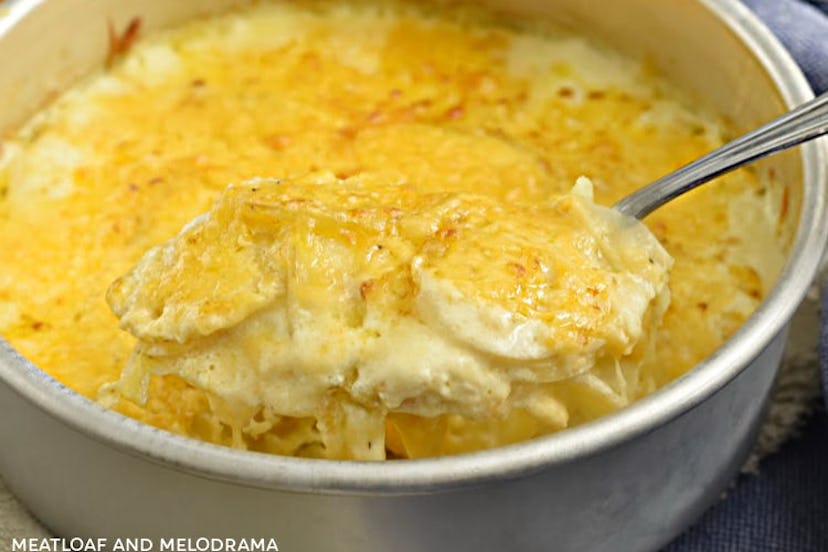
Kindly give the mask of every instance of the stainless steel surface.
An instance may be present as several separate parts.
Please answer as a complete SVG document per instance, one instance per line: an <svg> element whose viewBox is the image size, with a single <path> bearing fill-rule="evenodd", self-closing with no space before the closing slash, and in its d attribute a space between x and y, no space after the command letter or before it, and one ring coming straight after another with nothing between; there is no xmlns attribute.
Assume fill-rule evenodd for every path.
<svg viewBox="0 0 828 552"><path fill-rule="evenodd" d="M765 395L772 382L785 336L778 337L750 369L706 401L703 414L694 411L629 443L510 479L497 477L468 489L449 484L442 492L388 493L347 493L279 492L200 477L172 464L155 464L72 430L0 385L0 402L14 412L15 429L0 423L0 442L24 444L12 448L0 467L31 508L58 534L89 536L189 536L276 537L282 551L350 550L415 552L448 550L627 551L656 549L693 521L714 499L737 470L753 442ZM11 432L50 437L22 439ZM471 474L461 469L454 474L458 481ZM200 450L194 449L190 463L198 463ZM56 454L61 460L61 469L54 468Z"/></svg>
<svg viewBox="0 0 828 552"><path fill-rule="evenodd" d="M790 255L767 299L749 321L718 351L676 382L629 408L595 422L548 437L500 449L446 458L376 464L285 458L226 449L167 434L107 410L63 387L6 345L0 346L0 471L10 487L53 531L66 536L274 536L283 550L403 551L440 550L653 550L667 542L716 499L745 456L754 435L779 362L788 322L814 276L828 233L825 144L820 141L763 162L758 171L776 173L779 183L769 188L768 208L778 212L780 232L791 240ZM493 4L532 17L551 17L634 54L643 56L697 100L728 116L739 130L750 129L813 96L798 68L765 28L736 0L627 0L621 3L592 0L504 0ZM54 91L98 66L105 57L107 20L120 27L139 13L150 30L236 1L164 2L157 0L18 0L0 25L0 130L23 120Z"/></svg>
<svg viewBox="0 0 828 552"><path fill-rule="evenodd" d="M721 175L761 158L798 145L828 133L828 92L823 94L788 113L655 181L624 198L615 204L614 208L623 214L640 219L671 200Z"/></svg>

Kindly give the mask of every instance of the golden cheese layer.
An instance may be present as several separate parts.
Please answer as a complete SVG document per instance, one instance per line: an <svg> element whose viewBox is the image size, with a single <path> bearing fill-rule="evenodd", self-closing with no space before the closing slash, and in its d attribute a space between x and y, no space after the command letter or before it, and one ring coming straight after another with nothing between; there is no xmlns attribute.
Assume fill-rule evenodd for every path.
<svg viewBox="0 0 828 552"><path fill-rule="evenodd" d="M77 85L19 130L0 137L0 332L21 352L63 383L93 399L103 385L118 381L137 339L121 329L105 302L106 288L140 260L146 251L174 237L187 222L210 209L229 183L260 177L293 180L326 169L340 178L367 178L423 193L471 194L509 205L546 205L552 196L566 193L578 177L586 174L594 182L596 203L607 204L723 142L727 128L695 108L641 64L561 31L494 18L473 8L460 12L393 2L299 2L262 2L251 8L198 21L143 39L109 68ZM770 198L778 186L744 169L678 200L647 218L647 225L676 261L670 275L671 302L632 388L623 371L608 368L541 385L566 405L568 425L582 423L618 408L675 378L716 349L751 313L772 281L783 253L766 244L777 243ZM325 456L316 419L284 416L268 409L242 413L180 376L157 374L147 381L146 402L118 400L115 409L159 427L214 442L261 450ZM390 454L416 456L453 453L536 436L553 429L521 411L501 420L395 412L386 420L385 441ZM480 293L471 273L455 279L459 295ZM179 332L199 332L218 322L181 321ZM268 290L240 288L237 296L254 303ZM476 330L460 338L470 346L484 346ZM511 305L526 316L534 308L514 296ZM325 422L330 428L354 411ZM472 327L461 323L458 334Z"/></svg>
<svg viewBox="0 0 828 552"><path fill-rule="evenodd" d="M576 193L550 197L539 205L509 204L483 194L427 191L409 186L389 185L365 175L344 180L322 174L293 181L260 180L227 189L209 213L194 220L174 239L148 252L135 268L109 288L108 299L121 324L140 340L124 371L120 391L137 402L145 402L149 374L176 374L240 417L226 421L241 429L263 409L280 417L315 418L325 456L336 458L384 459L386 415L397 412L428 418L451 414L473 419L502 420L519 409L540 427L559 428L568 425L568 400L542 385L610 368L623 371L632 397L638 389L638 371L669 301L667 275L672 259L642 224L591 202L591 184L582 180ZM492 427L495 442L505 440Z"/></svg>

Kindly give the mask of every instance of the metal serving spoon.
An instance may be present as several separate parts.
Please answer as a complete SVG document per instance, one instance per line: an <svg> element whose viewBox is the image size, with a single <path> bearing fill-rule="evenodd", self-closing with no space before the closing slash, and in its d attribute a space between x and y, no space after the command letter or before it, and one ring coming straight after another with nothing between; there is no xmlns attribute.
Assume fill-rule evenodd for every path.
<svg viewBox="0 0 828 552"><path fill-rule="evenodd" d="M828 91L784 115L756 129L636 191L617 202L613 208L626 215L641 219L665 203L718 176L758 159L803 143L828 133Z"/></svg>

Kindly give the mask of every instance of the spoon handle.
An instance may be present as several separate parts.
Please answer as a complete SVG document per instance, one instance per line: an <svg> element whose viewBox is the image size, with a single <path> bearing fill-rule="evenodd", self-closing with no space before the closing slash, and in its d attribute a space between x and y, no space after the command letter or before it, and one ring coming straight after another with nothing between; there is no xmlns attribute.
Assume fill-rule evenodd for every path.
<svg viewBox="0 0 828 552"><path fill-rule="evenodd" d="M626 215L641 219L665 203L716 177L762 157L784 150L828 133L828 91L786 114L657 180L620 200L613 208Z"/></svg>

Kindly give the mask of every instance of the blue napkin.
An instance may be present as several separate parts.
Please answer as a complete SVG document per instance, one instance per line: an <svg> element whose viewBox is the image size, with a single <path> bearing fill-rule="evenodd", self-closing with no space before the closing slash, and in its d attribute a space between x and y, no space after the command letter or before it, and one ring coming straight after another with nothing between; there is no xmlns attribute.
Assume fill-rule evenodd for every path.
<svg viewBox="0 0 828 552"><path fill-rule="evenodd" d="M799 0L743 0L766 24L777 36L801 66L806 76L817 93L828 90L828 16L828 1L814 1L809 3Z"/></svg>
<svg viewBox="0 0 828 552"><path fill-rule="evenodd" d="M666 548L665 552L705 552L712 551L745 552L828 552L828 415L822 409L810 419L799 438L788 444L778 453L763 460L759 476L741 476L726 499L709 511L699 523ZM788 49L800 65L816 93L828 90L828 2L796 0L743 0L767 25ZM828 278L823 285L823 315L820 344L820 358L826 402L828 402Z"/></svg>

